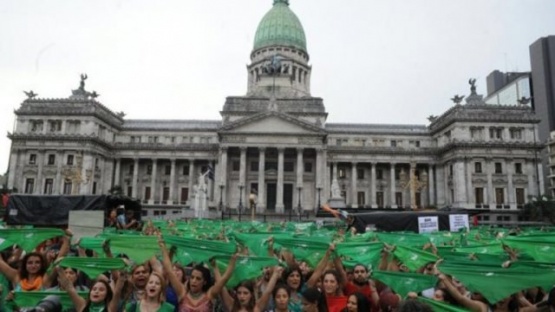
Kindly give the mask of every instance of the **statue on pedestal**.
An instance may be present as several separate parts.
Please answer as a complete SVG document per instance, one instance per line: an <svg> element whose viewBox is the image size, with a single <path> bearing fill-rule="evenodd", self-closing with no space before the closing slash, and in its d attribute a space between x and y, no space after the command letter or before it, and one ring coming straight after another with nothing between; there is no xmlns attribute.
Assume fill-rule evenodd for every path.
<svg viewBox="0 0 555 312"><path fill-rule="evenodd" d="M205 180L206 173L204 174L200 174L198 178L198 182L193 188L194 192L193 196L194 200L193 203L193 207L195 211L195 218L201 218L205 217L208 210L207 199L207 186Z"/></svg>
<svg viewBox="0 0 555 312"><path fill-rule="evenodd" d="M333 208L346 208L346 204L345 200L341 195L341 190L339 185L337 179L333 179L332 181L331 190L331 197L328 202L328 205Z"/></svg>

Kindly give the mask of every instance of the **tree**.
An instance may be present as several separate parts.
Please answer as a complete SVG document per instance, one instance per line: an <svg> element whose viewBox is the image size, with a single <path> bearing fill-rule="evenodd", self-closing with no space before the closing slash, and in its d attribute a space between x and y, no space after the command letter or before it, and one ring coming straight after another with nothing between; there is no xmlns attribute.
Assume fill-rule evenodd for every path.
<svg viewBox="0 0 555 312"><path fill-rule="evenodd" d="M543 195L539 197L529 197L529 202L524 205L524 208L521 214L523 216L530 221L544 222L548 222L555 225L555 200L551 196Z"/></svg>

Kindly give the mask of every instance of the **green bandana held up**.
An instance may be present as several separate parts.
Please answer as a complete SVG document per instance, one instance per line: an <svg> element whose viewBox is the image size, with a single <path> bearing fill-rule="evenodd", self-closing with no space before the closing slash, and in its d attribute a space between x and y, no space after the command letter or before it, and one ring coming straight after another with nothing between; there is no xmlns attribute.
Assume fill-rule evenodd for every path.
<svg viewBox="0 0 555 312"><path fill-rule="evenodd" d="M421 248L426 244L430 242L429 238L425 236L419 234L411 233L405 233L395 232L387 233L376 233L377 237L378 237L379 241L386 243L390 245L403 246Z"/></svg>
<svg viewBox="0 0 555 312"><path fill-rule="evenodd" d="M262 275L263 269L266 267L272 267L280 264L276 258L266 257L243 257L241 256L237 258L236 266L232 276L226 285L229 287L235 287L242 281L254 279ZM225 256L219 255L214 258L221 273L223 274L227 268L231 256Z"/></svg>
<svg viewBox="0 0 555 312"><path fill-rule="evenodd" d="M372 266L376 267L381 257L381 252L383 248L383 243L379 242L374 243L364 242L346 242L344 243L338 243L335 249L337 254L343 257L345 259L343 261L360 263L365 265L372 264Z"/></svg>
<svg viewBox="0 0 555 312"><path fill-rule="evenodd" d="M325 253L329 247L330 241L320 237L316 238L308 237L302 238L291 238L275 237L274 239L275 243L290 251L294 254L295 258L299 260L306 261L311 267L315 267L323 257Z"/></svg>
<svg viewBox="0 0 555 312"><path fill-rule="evenodd" d="M531 235L527 236L515 237L508 237L503 239L503 243L520 253L525 253L531 256L534 260L544 262L555 262L555 235L548 233L550 234Z"/></svg>
<svg viewBox="0 0 555 312"><path fill-rule="evenodd" d="M439 265L439 270L445 274L452 275L462 282L469 290L480 293L492 304L497 302L517 292L528 288L537 287L542 287L546 290L549 290L555 279L555 270L548 268L539 266L534 268L528 265L515 263L508 268L503 268L499 265L486 265L472 262L454 263L445 261Z"/></svg>
<svg viewBox="0 0 555 312"><path fill-rule="evenodd" d="M431 306L434 312L466 312L471 311L464 308L459 307L455 306L442 302L423 297L418 297L418 301L425 303Z"/></svg>
<svg viewBox="0 0 555 312"><path fill-rule="evenodd" d="M143 263L159 252L158 238L154 236L125 235L114 235L104 236L108 240L110 248L113 254L124 254L136 263Z"/></svg>
<svg viewBox="0 0 555 312"><path fill-rule="evenodd" d="M267 241L270 235L266 233L240 233L232 233L230 236L235 239L236 242L243 246L247 247L249 251L249 254L263 257L264 256L268 256L268 245Z"/></svg>
<svg viewBox="0 0 555 312"><path fill-rule="evenodd" d="M434 254L417 249L403 246L396 246L392 254L399 259L402 263L408 267L410 271L415 271L422 267L428 263L435 262L440 259Z"/></svg>
<svg viewBox="0 0 555 312"><path fill-rule="evenodd" d="M233 255L236 251L236 245L233 243L218 241L199 240L173 236L166 236L164 239L167 245L177 248L177 249L174 255L174 259L181 264L186 265L190 263L195 263L208 262L208 260L218 255Z"/></svg>
<svg viewBox="0 0 555 312"><path fill-rule="evenodd" d="M57 264L62 267L67 267L79 270L88 276L89 278L94 279L103 273L107 271L118 270L124 269L126 265L123 259L119 258L95 258L73 257L65 257Z"/></svg>
<svg viewBox="0 0 555 312"><path fill-rule="evenodd" d="M405 298L409 292L420 292L427 289L433 288L437 282L437 278L432 275L428 275L417 273L408 273L389 271L374 271L372 274L372 278L378 280L392 288L395 292Z"/></svg>
<svg viewBox="0 0 555 312"><path fill-rule="evenodd" d="M28 229L0 229L0 237L7 240L12 242L18 245L27 252L30 252L43 242L49 239L57 237L64 236L63 230L54 228L32 228Z"/></svg>
<svg viewBox="0 0 555 312"><path fill-rule="evenodd" d="M69 296L67 292L63 291L34 291L30 292L18 291L14 291L14 301L18 307L34 307L43 299L47 296L51 295L55 295L60 297L60 301L62 305L62 310L68 309L73 307L73 303ZM83 298L87 300L89 292L78 292L78 295Z"/></svg>
<svg viewBox="0 0 555 312"><path fill-rule="evenodd" d="M106 242L106 240L102 238L90 237L82 237L79 242L79 246L82 248L86 249L90 249L96 252L98 256L104 257L105 253L103 247Z"/></svg>

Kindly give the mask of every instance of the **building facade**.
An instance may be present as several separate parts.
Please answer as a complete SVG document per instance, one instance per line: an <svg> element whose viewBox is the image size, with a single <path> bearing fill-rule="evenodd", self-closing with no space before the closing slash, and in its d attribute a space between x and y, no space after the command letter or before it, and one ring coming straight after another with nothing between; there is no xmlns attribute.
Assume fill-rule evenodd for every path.
<svg viewBox="0 0 555 312"><path fill-rule="evenodd" d="M30 95L16 111L16 127L9 137L11 141L8 187L17 189L19 193L40 194L102 194L119 185L127 195L141 199L145 208L163 214L177 212L191 205L190 199L201 174L212 168L215 179L207 179L209 204L214 209L235 209L246 204L247 195L256 189L258 198L257 211L283 213L293 210L312 211L331 197L331 183L337 185L348 206L356 208L439 207L449 206L482 210L495 216L496 211L518 211L528 196L540 193L541 167L537 165L534 155L542 146L534 141L539 121L529 106L487 105L473 86L465 104L456 103L440 116L431 116L427 125L345 124L326 122L328 115L322 99L311 95L310 84L312 70L302 25L285 0L274 0L273 6L259 24L247 72L248 85L246 96L228 96L221 111L222 120L146 120L126 119L123 114L114 112L96 100L96 93L86 91L85 76L81 76L81 85L66 99L40 99Z"/></svg>

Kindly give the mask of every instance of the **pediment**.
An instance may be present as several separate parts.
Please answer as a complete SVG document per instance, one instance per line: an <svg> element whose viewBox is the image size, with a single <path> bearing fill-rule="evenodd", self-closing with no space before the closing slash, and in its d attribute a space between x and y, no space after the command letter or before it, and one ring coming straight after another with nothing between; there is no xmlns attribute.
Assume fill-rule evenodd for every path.
<svg viewBox="0 0 555 312"><path fill-rule="evenodd" d="M274 112L262 113L236 121L223 127L222 130L227 133L247 134L249 133L258 134L262 134L266 133L275 135L276 134L302 135L305 134L323 134L324 130L316 126L286 114Z"/></svg>

